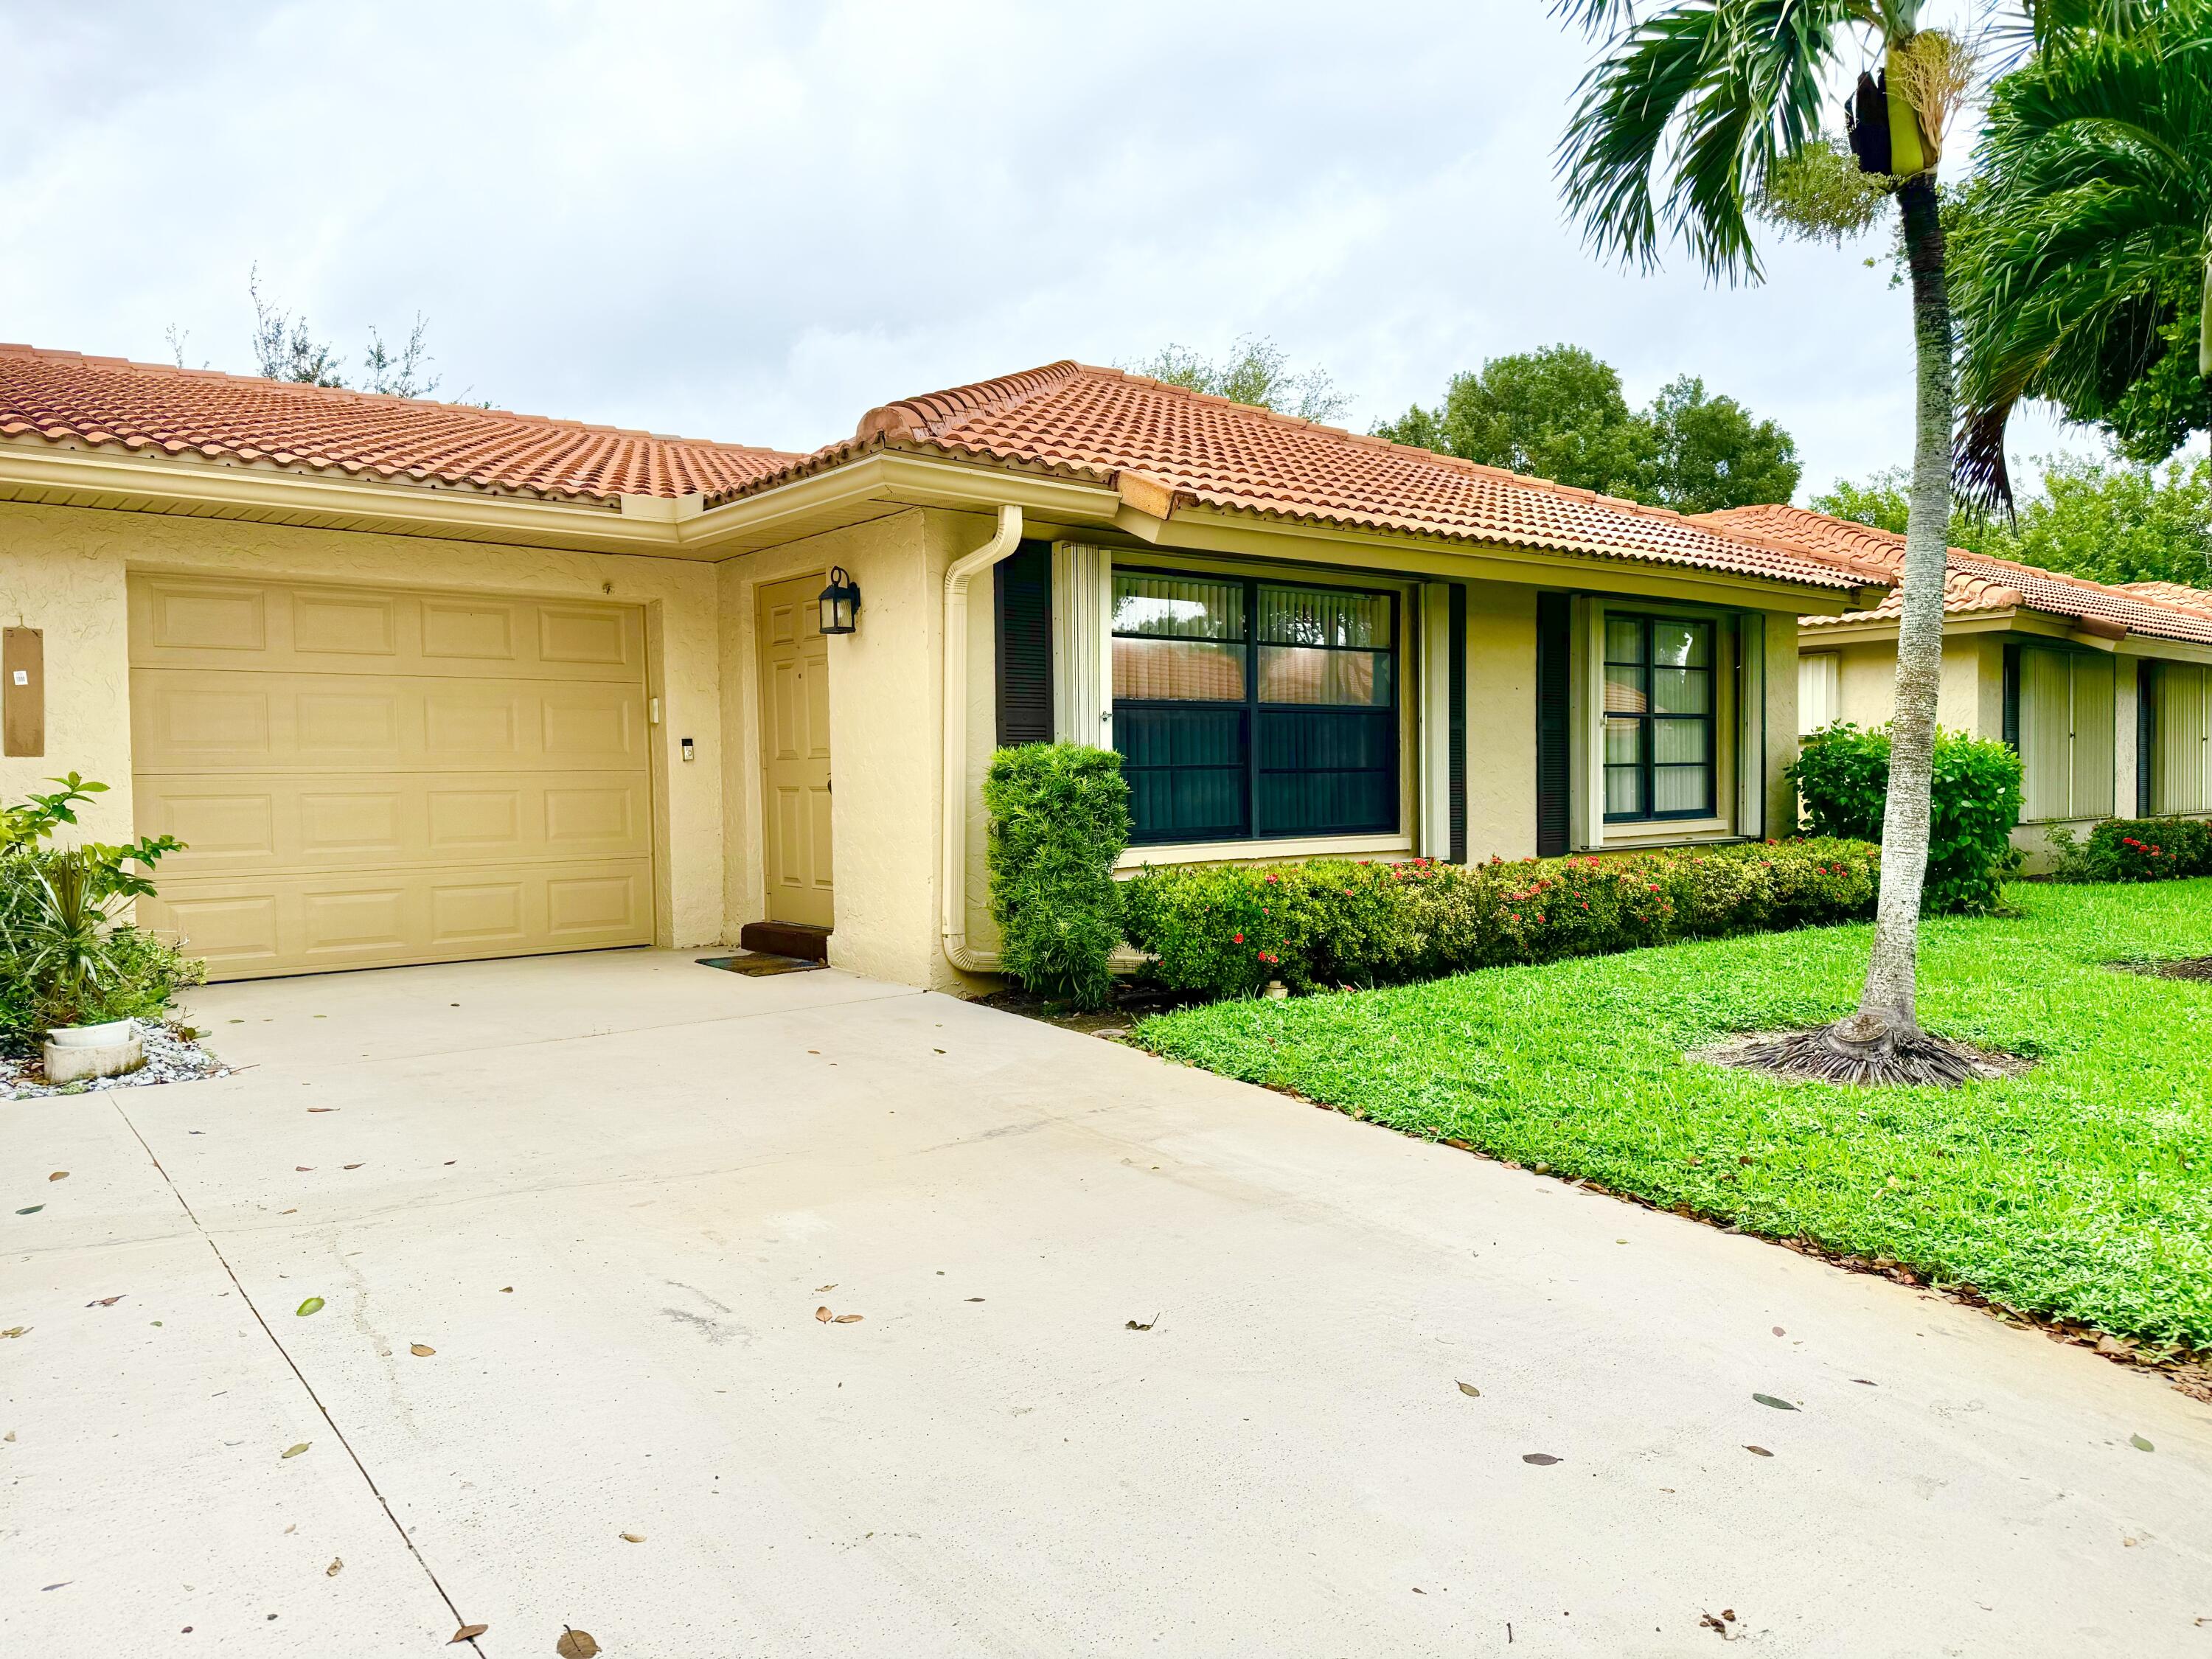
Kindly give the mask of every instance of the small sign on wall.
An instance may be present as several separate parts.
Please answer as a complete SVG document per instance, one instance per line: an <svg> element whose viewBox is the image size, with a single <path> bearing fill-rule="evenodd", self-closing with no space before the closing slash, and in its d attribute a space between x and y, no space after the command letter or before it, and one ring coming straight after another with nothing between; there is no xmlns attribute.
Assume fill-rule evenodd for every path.
<svg viewBox="0 0 2212 1659"><path fill-rule="evenodd" d="M9 627L0 631L0 754L11 757L37 757L45 755L45 686L42 630L26 627Z"/></svg>

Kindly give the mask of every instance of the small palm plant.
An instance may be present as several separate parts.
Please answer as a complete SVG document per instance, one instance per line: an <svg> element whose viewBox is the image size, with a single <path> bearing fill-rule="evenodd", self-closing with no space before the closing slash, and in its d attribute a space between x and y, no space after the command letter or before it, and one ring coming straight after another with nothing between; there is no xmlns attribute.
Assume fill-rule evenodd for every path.
<svg viewBox="0 0 2212 1659"><path fill-rule="evenodd" d="M1936 183L1947 124L1972 84L1976 43L1926 23L1919 0L1560 0L1556 9L1606 40L1559 149L1566 200L1599 250L1651 267L1663 234L1680 240L1710 277L1757 280L1761 274L1751 223L1762 216L1804 234L1832 236L1866 228L1890 202L1899 212L1911 286L1916 357L1915 437L1875 940L1856 1012L1831 1026L1778 1041L1759 1058L1787 1072L1863 1081L1960 1082L1978 1074L1966 1051L1922 1031L1917 1018L1917 948L1928 852L1950 491L1954 391L1945 240ZM2130 6L2135 0L2032 0L2026 21L2034 36L2094 23L2100 8ZM1821 134L1823 106L1854 59L1864 64L1843 115L1848 149Z"/></svg>
<svg viewBox="0 0 2212 1659"><path fill-rule="evenodd" d="M145 871L184 845L170 836L144 837L128 846L89 842L60 849L44 846L61 825L76 823L75 809L106 787L71 775L56 781L63 788L0 810L0 971L39 1030L95 1023L157 1005L190 969L168 947L141 948L143 937L118 921L127 902L155 891Z"/></svg>

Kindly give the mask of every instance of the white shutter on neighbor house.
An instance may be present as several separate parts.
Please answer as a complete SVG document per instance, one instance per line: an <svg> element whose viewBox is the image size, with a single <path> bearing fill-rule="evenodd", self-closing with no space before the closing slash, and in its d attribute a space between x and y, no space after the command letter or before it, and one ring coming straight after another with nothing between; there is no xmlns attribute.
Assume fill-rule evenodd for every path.
<svg viewBox="0 0 2212 1659"><path fill-rule="evenodd" d="M2110 816L2114 807L2116 751L2113 660L2103 654L2031 647L2021 652L2020 745L2024 773L2024 821L2057 821Z"/></svg>
<svg viewBox="0 0 2212 1659"><path fill-rule="evenodd" d="M2159 813L2197 812L2212 810L2212 671L2203 666L2168 662L2159 665L2155 696L2153 810Z"/></svg>
<svg viewBox="0 0 2212 1659"><path fill-rule="evenodd" d="M1836 721L1839 712L1839 655L1832 651L1803 655L1799 658L1799 729L1801 736L1808 735Z"/></svg>

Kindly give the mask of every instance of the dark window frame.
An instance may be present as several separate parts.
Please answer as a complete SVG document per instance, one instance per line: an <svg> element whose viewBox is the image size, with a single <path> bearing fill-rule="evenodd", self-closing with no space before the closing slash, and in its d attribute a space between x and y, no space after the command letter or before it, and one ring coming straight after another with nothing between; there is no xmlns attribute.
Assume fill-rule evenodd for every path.
<svg viewBox="0 0 2212 1659"><path fill-rule="evenodd" d="M1717 818L1720 773L1720 662L1723 632L1716 618L1653 612L1629 612L1607 608L1602 613L1599 633L1601 651L1600 684L1604 685L1607 669L1632 667L1643 670L1644 714L1625 714L1599 706L1597 741L1602 754L1607 723L1614 720L1634 719L1641 727L1638 761L1633 763L1638 775L1640 810L1626 812L1603 811L1606 823L1664 823ZM1660 623L1704 629L1708 633L1708 664L1702 668L1686 668L1683 672L1705 673L1709 683L1704 714L1661 714L1656 709L1653 632ZM1656 727L1661 721L1702 723L1707 730L1704 762L1661 763L1656 760ZM1700 805L1663 811L1656 810L1657 771L1679 770L1702 766L1706 774L1706 790ZM1609 656L1610 627L1615 623L1636 623L1641 629L1642 661L1636 663L1617 661ZM1606 780L1624 764L1601 760Z"/></svg>
<svg viewBox="0 0 2212 1659"><path fill-rule="evenodd" d="M1122 710L1238 710L1245 776L1242 830L1225 834L1145 833L1133 820L1131 846L1227 845L1243 842L1403 833L1406 809L1403 797L1404 690L1406 660L1403 594L1396 588L1300 580L1291 573L1255 575L1182 568L1116 563L1112 574L1235 585L1242 589L1243 630L1242 640L1213 641L1243 646L1244 696L1241 700L1143 698L1113 700L1116 748L1121 747ZM1263 714L1347 712L1379 720L1387 714L1390 732L1386 783L1391 819L1385 827L1334 827L1264 832L1260 826L1263 750L1259 732ZM1389 602L1389 693L1388 703L1344 704L1269 702L1261 701L1258 592L1264 586L1346 593ZM1109 610L1109 653L1115 639L1158 639L1172 636L1130 633L1114 629ZM1376 654L1376 647L1327 645L1305 647ZM1124 750L1126 769L1170 770L1173 768L1131 768Z"/></svg>

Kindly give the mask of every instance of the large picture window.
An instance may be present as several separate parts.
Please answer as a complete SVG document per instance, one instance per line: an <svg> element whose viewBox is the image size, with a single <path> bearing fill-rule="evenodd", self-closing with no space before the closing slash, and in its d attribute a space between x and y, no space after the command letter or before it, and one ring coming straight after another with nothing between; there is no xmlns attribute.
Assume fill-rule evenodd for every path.
<svg viewBox="0 0 2212 1659"><path fill-rule="evenodd" d="M1243 579L1116 570L1113 579L1112 644L1115 739L1130 785L1133 842L1158 843L1391 832L1399 827L1396 596L1340 588L1295 586Z"/></svg>
<svg viewBox="0 0 2212 1659"><path fill-rule="evenodd" d="M1605 819L1613 822L1710 817L1716 812L1716 627L1711 621L1607 613L1604 626L1604 727Z"/></svg>

